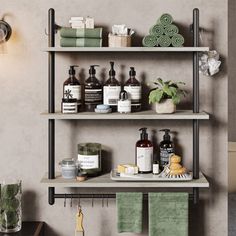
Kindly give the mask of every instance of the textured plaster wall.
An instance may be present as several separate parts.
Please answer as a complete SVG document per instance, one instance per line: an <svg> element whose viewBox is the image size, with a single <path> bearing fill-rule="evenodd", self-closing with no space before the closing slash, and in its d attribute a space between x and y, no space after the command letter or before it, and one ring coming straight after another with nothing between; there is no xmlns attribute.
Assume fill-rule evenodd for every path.
<svg viewBox="0 0 236 236"><path fill-rule="evenodd" d="M229 70L228 68L229 74L229 124L229 141L234 142L236 141L236 130L235 126L236 118L236 114L235 109L236 105L236 101L234 97L236 84L235 76L236 74L235 62L236 54L235 42L236 38L236 34L234 30L234 26L236 18L235 14L236 10L236 2L233 0L229 0L229 65Z"/></svg>
<svg viewBox="0 0 236 236"><path fill-rule="evenodd" d="M180 27L182 33L186 36L188 45L190 40L188 30L192 20L192 9L198 6L201 12L201 26L206 29L208 33L203 35L203 44L217 49L221 54L224 60L222 72L213 79L201 76L200 80L201 110L206 110L212 114L211 120L201 122L200 155L200 165L202 170L208 177L210 181L210 189L202 191L200 204L198 208L191 208L190 235L199 236L227 236L227 230L227 91L227 78L226 61L228 52L227 31L227 0L208 1L198 0L193 1L185 0L148 1L136 0L121 1L98 0L73 0L69 1L55 0L28 1L24 0L0 0L0 14L7 13L6 18L13 28L13 36L8 45L8 54L0 56L0 75L1 93L0 106L1 110L0 123L0 180L11 175L22 179L24 191L23 202L24 220L45 220L49 226L47 235L52 236L56 235L63 236L73 235L76 206L63 208L63 200L57 200L55 206L49 206L47 202L47 189L39 183L42 176L47 170L47 121L41 118L39 113L47 109L47 54L40 50L47 45L47 38L43 31L47 25L47 12L50 7L56 8L56 23L65 25L71 16L81 15L85 16L89 15L95 17L97 25L102 25L108 30L113 24L125 23L137 32L136 44L140 43L140 38L147 33L149 28L162 12L170 12ZM57 148L56 157L57 164L62 158L76 156L78 142L99 141L105 146L107 167L112 167L121 162L130 162L134 160L134 145L139 137L138 130L141 126L146 126L151 130L157 131L161 128L169 127L176 132L175 136L178 152L183 155L185 164L191 168L192 150L192 122L160 121L153 122L145 121L100 121L96 122L88 121L56 122L56 144ZM107 77L108 61L115 60L118 79L127 79L128 69L131 65L136 67L138 79L147 84L159 76L165 79L182 80L186 82L189 94L182 107L191 109L192 66L191 62L192 54L111 54L85 54L61 55L57 56L56 77L56 105L59 110L62 93L62 83L67 77L67 69L70 64L80 64L79 74L82 80L86 79L89 64L100 64L98 71L98 77L103 79ZM109 200L109 207L101 208L101 200L96 200L93 209L90 200L82 200L82 205L85 217L84 223L87 236L116 236L116 209L114 200ZM147 235L147 217L146 215L143 235ZM161 141L161 134L156 132L157 143ZM57 192L65 193L65 189L56 189Z"/></svg>

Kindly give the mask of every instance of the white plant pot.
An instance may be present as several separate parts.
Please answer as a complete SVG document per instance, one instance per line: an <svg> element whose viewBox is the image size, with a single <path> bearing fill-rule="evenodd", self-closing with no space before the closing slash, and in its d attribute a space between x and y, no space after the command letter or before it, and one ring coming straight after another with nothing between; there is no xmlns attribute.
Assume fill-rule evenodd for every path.
<svg viewBox="0 0 236 236"><path fill-rule="evenodd" d="M155 108L156 108L156 112L160 114L170 114L175 112L176 110L176 106L173 102L172 99L164 99L166 100L162 100L160 103L156 103Z"/></svg>

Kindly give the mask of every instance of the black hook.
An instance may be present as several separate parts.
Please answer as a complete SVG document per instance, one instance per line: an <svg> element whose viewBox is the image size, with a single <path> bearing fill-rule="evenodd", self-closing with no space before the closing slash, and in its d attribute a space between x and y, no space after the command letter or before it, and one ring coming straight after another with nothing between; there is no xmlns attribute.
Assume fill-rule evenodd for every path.
<svg viewBox="0 0 236 236"><path fill-rule="evenodd" d="M64 207L66 207L66 194L64 194Z"/></svg>

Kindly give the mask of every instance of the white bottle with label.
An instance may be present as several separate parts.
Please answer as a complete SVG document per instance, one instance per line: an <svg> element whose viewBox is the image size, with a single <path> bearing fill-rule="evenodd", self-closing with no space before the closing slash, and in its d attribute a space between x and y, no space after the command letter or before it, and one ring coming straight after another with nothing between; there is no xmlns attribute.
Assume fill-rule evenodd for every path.
<svg viewBox="0 0 236 236"><path fill-rule="evenodd" d="M146 133L147 128L141 128L140 131L142 131L140 140L136 143L136 165L137 165L139 169L139 173L145 174L146 173L152 173L153 159L153 145L151 141L149 139L148 141L148 136L147 131Z"/></svg>
<svg viewBox="0 0 236 236"><path fill-rule="evenodd" d="M131 102L128 98L128 96L127 92L123 90L123 91L120 92L120 94L118 104L118 112L121 113L131 113Z"/></svg>
<svg viewBox="0 0 236 236"><path fill-rule="evenodd" d="M114 69L114 62L110 62L111 68L109 72L109 78L104 85L103 90L103 104L108 105L111 107L113 112L116 111L117 111L117 104L118 102L121 89L120 83L117 81L115 77L116 73Z"/></svg>
<svg viewBox="0 0 236 236"><path fill-rule="evenodd" d="M79 67L77 66L70 66L69 73L69 78L64 82L63 87L63 99L64 99L68 102L69 102L71 98L72 100L76 99L77 100L78 110L81 108L82 101L81 100L81 86L78 80L75 76L75 71L74 67Z"/></svg>

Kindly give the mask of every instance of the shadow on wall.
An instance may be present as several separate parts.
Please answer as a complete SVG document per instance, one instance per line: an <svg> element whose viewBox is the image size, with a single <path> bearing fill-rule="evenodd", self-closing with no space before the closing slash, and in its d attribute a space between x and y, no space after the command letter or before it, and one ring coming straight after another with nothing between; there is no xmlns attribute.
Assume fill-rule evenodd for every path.
<svg viewBox="0 0 236 236"><path fill-rule="evenodd" d="M37 196L35 192L31 191L23 191L22 196L22 211L24 214L24 220L36 220L40 218L38 214L39 210L39 205L37 201ZM30 203L30 208L29 206Z"/></svg>

